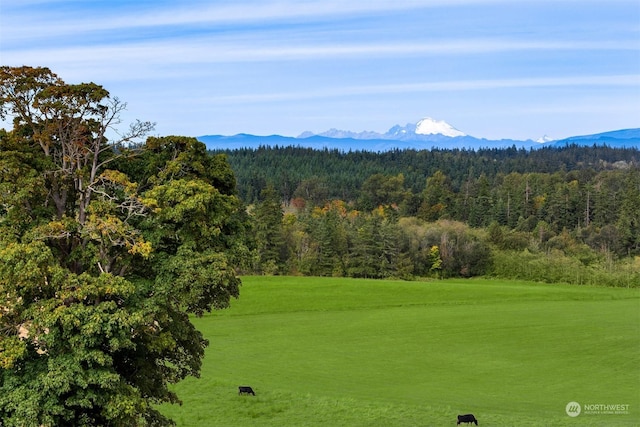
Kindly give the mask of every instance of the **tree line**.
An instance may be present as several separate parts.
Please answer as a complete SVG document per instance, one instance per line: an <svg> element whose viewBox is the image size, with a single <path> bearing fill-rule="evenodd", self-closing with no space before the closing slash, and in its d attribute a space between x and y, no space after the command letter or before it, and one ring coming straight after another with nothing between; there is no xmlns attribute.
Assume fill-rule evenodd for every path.
<svg viewBox="0 0 640 427"><path fill-rule="evenodd" d="M636 167L640 164L640 151L635 148L614 148L606 146L590 146L567 145L556 147L550 146L532 150L514 147L502 149L495 148L471 150L457 149L435 149L429 150L399 149L383 152L353 151L345 152L334 149L319 150L300 147L272 147L264 146L257 149L213 150L217 154L225 154L236 176L239 197L249 205L260 199L260 192L268 185L273 185L285 204L298 196L317 204L330 199L339 199L351 201L357 199L364 181L376 174L391 176L403 175L404 186L413 193L418 193L425 189L426 178L439 171L446 175L453 190L458 192L469 179L484 175L491 180L500 175L504 176L513 173L547 173L584 171L591 174L606 170Z"/></svg>
<svg viewBox="0 0 640 427"><path fill-rule="evenodd" d="M586 283L627 286L640 284L640 175L638 150L603 147L567 146L537 150L440 150L428 151L400 150L384 153L355 152L345 153L334 150L314 150L292 147L225 151L236 176L239 194L245 197L255 228L251 261L245 271L278 274L332 275L355 277L396 277L403 278L496 275L554 282ZM557 269L532 267L558 265Z"/></svg>

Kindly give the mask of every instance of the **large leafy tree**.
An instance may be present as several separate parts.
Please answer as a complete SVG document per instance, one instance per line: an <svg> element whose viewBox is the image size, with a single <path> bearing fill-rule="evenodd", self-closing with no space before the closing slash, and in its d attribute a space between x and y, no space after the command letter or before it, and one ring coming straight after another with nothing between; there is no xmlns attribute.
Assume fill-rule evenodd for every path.
<svg viewBox="0 0 640 427"><path fill-rule="evenodd" d="M5 426L53 425L167 425L172 423L156 410L156 404L180 402L168 386L190 375L198 376L207 341L194 327L188 317L226 306L238 293L240 283L232 264L242 256L242 219L233 176L224 157L210 157L201 143L185 137L144 138L154 124L140 121L119 133L120 115L126 105L95 83L67 84L47 68L0 67L0 116L13 119L13 129L0 131L0 419Z"/></svg>

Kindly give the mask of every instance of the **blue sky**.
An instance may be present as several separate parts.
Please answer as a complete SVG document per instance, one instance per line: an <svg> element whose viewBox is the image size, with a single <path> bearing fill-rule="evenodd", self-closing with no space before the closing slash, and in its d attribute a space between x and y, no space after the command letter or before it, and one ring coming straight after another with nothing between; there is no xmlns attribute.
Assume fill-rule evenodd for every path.
<svg viewBox="0 0 640 427"><path fill-rule="evenodd" d="M129 105L123 119L126 123L138 119L156 122L156 135L255 134L296 136L304 131L321 132L331 128L385 132L395 124L415 123L425 116L448 122L465 133L482 138L536 139L546 134L558 138L640 126L640 0L263 0L162 1L0 0L0 63L12 66L47 66L68 83L96 82Z"/></svg>

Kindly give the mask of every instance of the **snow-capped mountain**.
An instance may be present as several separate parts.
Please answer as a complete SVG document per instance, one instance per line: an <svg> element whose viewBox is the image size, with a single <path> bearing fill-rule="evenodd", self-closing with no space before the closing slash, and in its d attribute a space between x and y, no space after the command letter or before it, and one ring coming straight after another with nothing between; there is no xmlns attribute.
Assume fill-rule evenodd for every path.
<svg viewBox="0 0 640 427"><path fill-rule="evenodd" d="M415 134L428 135L437 134L452 137L466 136L466 134L458 130L449 124L444 121L439 121L428 117L419 121L416 125Z"/></svg>
<svg viewBox="0 0 640 427"><path fill-rule="evenodd" d="M444 121L426 117L414 124L410 123L404 126L396 125L383 134L371 131L355 132L336 129L331 129L327 131L317 134L307 131L298 136L298 138L307 138L313 136L318 136L332 138L372 139L390 139L395 140L399 139L403 140L420 139L421 135L428 136L462 137L467 135Z"/></svg>
<svg viewBox="0 0 640 427"><path fill-rule="evenodd" d="M545 134L546 135L544 135L536 140L537 143L547 143L553 141L554 141L554 139Z"/></svg>

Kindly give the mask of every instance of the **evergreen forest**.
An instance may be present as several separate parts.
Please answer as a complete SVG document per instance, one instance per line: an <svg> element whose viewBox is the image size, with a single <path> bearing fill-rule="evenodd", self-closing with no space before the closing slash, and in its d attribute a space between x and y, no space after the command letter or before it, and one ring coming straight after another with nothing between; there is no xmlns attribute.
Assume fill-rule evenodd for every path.
<svg viewBox="0 0 640 427"><path fill-rule="evenodd" d="M250 273L382 278L468 277L486 275L542 281L615 286L640 286L640 150L600 146L564 145L537 149L419 150L397 150L386 152L319 150L296 147L261 147L257 149L216 150L215 155L225 155L236 177L238 194L246 205L255 228L250 236L251 255L242 269Z"/></svg>

